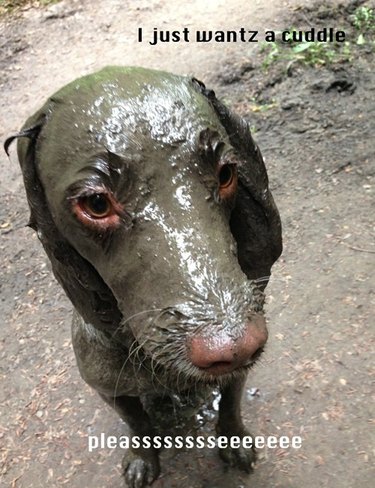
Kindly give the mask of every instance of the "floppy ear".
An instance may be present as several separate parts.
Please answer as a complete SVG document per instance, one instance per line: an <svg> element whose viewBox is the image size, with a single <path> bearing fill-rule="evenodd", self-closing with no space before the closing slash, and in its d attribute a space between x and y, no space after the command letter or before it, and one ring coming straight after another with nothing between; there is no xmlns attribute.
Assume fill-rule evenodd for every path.
<svg viewBox="0 0 375 488"><path fill-rule="evenodd" d="M110 332L118 327L122 316L118 308L117 303L111 291L91 264L82 257L59 232L52 218L45 195L44 189L38 176L38 165L36 157L36 149L39 137L47 118L43 109L26 122L25 128L17 134L10 137L5 141L4 148L7 153L10 145L14 139L18 139L18 156L22 171L30 212L29 226L35 230L51 262L54 275L81 316L87 322L102 330Z"/></svg>
<svg viewBox="0 0 375 488"><path fill-rule="evenodd" d="M232 112L216 98L215 93L211 90L206 89L205 85L194 78L193 83L200 92L207 98L214 109L227 133L231 144L239 158L241 163L238 167L238 191L235 204L231 214L230 223L231 231L237 242L239 263L242 269L249 279L254 279L269 276L271 267L281 254L282 250L282 241L280 216L268 186L268 178L261 152L252 137L247 122Z"/></svg>

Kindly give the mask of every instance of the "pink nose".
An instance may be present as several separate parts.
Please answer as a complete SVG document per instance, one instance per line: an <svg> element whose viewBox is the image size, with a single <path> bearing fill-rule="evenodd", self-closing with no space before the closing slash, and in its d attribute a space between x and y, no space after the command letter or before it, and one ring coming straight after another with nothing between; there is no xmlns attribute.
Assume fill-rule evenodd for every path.
<svg viewBox="0 0 375 488"><path fill-rule="evenodd" d="M268 334L264 317L261 315L253 314L246 323L242 337L236 338L231 337L225 329L221 330L217 333L213 330L211 334L193 336L189 343L189 357L193 365L207 373L217 376L230 372L255 360L257 356L261 351L267 340Z"/></svg>

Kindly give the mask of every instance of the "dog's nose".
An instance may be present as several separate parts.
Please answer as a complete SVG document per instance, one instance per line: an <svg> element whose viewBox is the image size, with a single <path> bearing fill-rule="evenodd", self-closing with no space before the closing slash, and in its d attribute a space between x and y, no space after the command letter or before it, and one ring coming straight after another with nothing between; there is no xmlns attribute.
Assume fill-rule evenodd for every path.
<svg viewBox="0 0 375 488"><path fill-rule="evenodd" d="M239 337L232 337L224 328L220 333L212 334L202 334L193 336L189 342L188 353L192 364L206 373L217 376L230 372L238 368L249 364L257 359L268 338L268 334L264 317L255 313L245 324L243 334Z"/></svg>

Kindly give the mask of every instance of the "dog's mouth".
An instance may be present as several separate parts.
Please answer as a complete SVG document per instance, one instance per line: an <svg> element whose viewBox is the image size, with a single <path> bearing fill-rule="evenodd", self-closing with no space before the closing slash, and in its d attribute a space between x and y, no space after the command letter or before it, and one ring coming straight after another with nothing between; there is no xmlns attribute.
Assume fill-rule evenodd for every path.
<svg viewBox="0 0 375 488"><path fill-rule="evenodd" d="M224 374L231 373L238 368L237 366L232 363L224 361L219 361L210 366L206 368L200 368L200 372L201 371L205 374L211 375L214 376L221 376Z"/></svg>

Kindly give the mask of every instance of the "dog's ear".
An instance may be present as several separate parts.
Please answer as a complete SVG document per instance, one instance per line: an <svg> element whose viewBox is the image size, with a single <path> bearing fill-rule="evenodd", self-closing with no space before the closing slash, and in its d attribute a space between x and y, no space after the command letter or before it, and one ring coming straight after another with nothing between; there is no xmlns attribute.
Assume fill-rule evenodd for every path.
<svg viewBox="0 0 375 488"><path fill-rule="evenodd" d="M7 154L13 140L18 139L18 157L22 171L30 212L29 226L35 230L51 262L53 271L56 278L77 310L85 321L104 331L111 332L117 328L122 317L114 297L111 291L91 264L81 256L61 234L57 228L50 212L43 187L38 175L37 147L43 127L49 117L43 109L33 117L28 120L22 130L5 141L4 148Z"/></svg>
<svg viewBox="0 0 375 488"><path fill-rule="evenodd" d="M229 138L231 144L240 160L238 168L238 191L235 204L231 214L230 225L232 233L237 242L239 263L242 269L249 279L255 279L269 276L271 268L282 252L282 237L280 216L268 186L268 178L261 152L251 136L249 125L246 121L235 114L216 98L215 94L212 90L208 90L202 82L194 79L192 81L195 86L208 100L215 111Z"/></svg>

